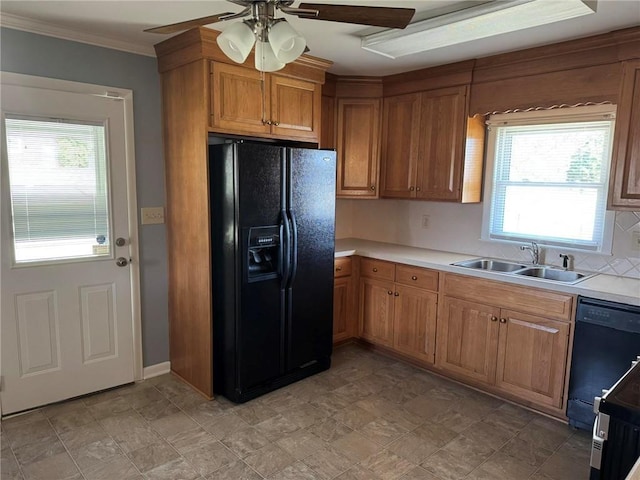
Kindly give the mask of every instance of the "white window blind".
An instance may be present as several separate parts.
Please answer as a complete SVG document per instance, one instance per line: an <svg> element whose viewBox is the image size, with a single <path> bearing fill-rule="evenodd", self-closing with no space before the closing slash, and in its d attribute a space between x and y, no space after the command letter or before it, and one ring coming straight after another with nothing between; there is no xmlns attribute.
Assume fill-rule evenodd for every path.
<svg viewBox="0 0 640 480"><path fill-rule="evenodd" d="M109 236L109 205L107 159L105 140L105 126L101 124L91 124L68 120L56 120L6 115L5 124L13 231L14 257L15 264L54 261L111 255Z"/></svg>
<svg viewBox="0 0 640 480"><path fill-rule="evenodd" d="M490 192L488 221L485 209L485 238L520 242L535 241L546 245L601 252L611 240L607 220L606 204L614 115L598 113L585 118L569 110L563 117L562 112L546 117L538 113L502 115L490 120L489 152L494 168L489 172Z"/></svg>

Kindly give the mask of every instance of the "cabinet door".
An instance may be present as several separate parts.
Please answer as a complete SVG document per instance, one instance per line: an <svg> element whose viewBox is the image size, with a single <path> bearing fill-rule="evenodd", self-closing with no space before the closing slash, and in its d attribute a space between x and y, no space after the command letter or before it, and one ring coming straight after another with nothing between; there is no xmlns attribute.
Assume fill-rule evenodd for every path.
<svg viewBox="0 0 640 480"><path fill-rule="evenodd" d="M434 363L435 355L435 337L437 302L437 294L419 289L403 286L396 283L394 295L394 340L393 345L396 350L428 363Z"/></svg>
<svg viewBox="0 0 640 480"><path fill-rule="evenodd" d="M616 124L614 136L609 195L609 208L616 209L640 210L640 67L640 59L623 62L623 75L618 105Z"/></svg>
<svg viewBox="0 0 640 480"><path fill-rule="evenodd" d="M495 377L496 358L498 338L498 319L500 311L498 308L461 300L445 296L438 321L436 351L436 365L447 371L489 384L493 384Z"/></svg>
<svg viewBox="0 0 640 480"><path fill-rule="evenodd" d="M462 86L431 91L422 93L421 112L421 119L420 123L422 135L417 170L417 179L416 190L417 198L436 200L457 200L461 198L462 173L464 161L464 137L466 117L466 87Z"/></svg>
<svg viewBox="0 0 640 480"><path fill-rule="evenodd" d="M374 198L378 196L378 172L380 132L380 99L370 98L339 98L337 102L338 119L337 124L337 197L370 197Z"/></svg>
<svg viewBox="0 0 640 480"><path fill-rule="evenodd" d="M271 108L269 120L272 124L271 133L281 138L294 138L317 143L320 129L321 97L320 85L311 82L275 75L270 75Z"/></svg>
<svg viewBox="0 0 640 480"><path fill-rule="evenodd" d="M234 133L269 134L271 128L263 120L269 109L268 100L264 95L262 78L259 71L238 66L212 62L211 107L210 111L212 129L226 133Z"/></svg>
<svg viewBox="0 0 640 480"><path fill-rule="evenodd" d="M373 343L388 346L393 346L393 283L367 278L362 278L360 282L360 323L361 337Z"/></svg>
<svg viewBox="0 0 640 480"><path fill-rule="evenodd" d="M381 197L408 198L415 197L416 179L416 162L418 153L420 130L420 94L411 94L385 98L384 102L383 145L381 159Z"/></svg>
<svg viewBox="0 0 640 480"><path fill-rule="evenodd" d="M496 379L496 385L503 390L536 403L561 408L562 402L570 325L571 324L506 310L502 310L500 320L498 357Z"/></svg>
<svg viewBox="0 0 640 480"><path fill-rule="evenodd" d="M350 318L351 310L349 307L350 293L351 277L340 277L334 279L334 302L333 325L333 342L336 343L351 338L353 335Z"/></svg>
<svg viewBox="0 0 640 480"><path fill-rule="evenodd" d="M323 149L335 149L336 142L335 139L335 121L336 111L335 105L336 101L335 97L323 95L321 99L321 127L319 147Z"/></svg>

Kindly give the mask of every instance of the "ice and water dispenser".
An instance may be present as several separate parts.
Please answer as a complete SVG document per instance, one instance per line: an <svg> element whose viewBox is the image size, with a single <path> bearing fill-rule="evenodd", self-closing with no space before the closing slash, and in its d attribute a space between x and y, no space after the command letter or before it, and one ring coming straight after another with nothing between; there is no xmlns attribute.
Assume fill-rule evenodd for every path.
<svg viewBox="0 0 640 480"><path fill-rule="evenodd" d="M249 228L246 256L246 277L248 282L260 281L278 277L280 270L280 226L263 226Z"/></svg>

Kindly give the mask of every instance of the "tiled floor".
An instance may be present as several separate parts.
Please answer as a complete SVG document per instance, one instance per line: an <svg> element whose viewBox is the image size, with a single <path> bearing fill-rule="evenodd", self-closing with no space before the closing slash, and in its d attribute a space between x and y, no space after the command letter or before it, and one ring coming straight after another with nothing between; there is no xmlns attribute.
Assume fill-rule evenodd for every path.
<svg viewBox="0 0 640 480"><path fill-rule="evenodd" d="M238 407L221 398L208 402L169 375L78 400L46 408L2 422L1 479L94 480L163 479L252 480L266 479L416 480L492 479L575 480L588 478L589 435L520 408L350 344L335 350L332 369Z"/></svg>

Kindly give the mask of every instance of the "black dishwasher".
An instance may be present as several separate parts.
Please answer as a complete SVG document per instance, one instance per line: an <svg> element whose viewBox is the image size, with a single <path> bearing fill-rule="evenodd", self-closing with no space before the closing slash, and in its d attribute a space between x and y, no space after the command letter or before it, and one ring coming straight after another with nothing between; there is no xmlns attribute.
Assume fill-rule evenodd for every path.
<svg viewBox="0 0 640 480"><path fill-rule="evenodd" d="M571 364L567 413L569 424L574 427L590 431L592 430L596 416L593 410L594 398L602 395L602 390L609 388L628 370L629 366L640 354L640 307L613 302L582 297L578 297L572 359Z"/></svg>

